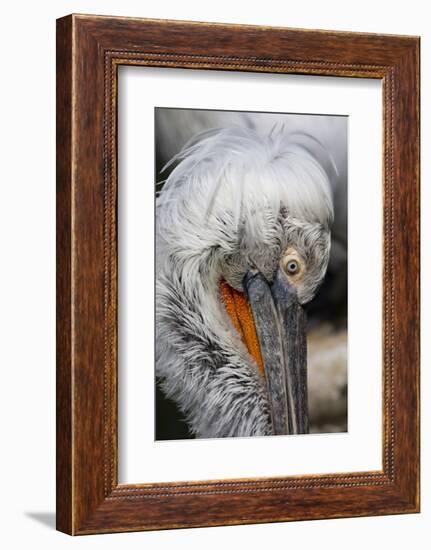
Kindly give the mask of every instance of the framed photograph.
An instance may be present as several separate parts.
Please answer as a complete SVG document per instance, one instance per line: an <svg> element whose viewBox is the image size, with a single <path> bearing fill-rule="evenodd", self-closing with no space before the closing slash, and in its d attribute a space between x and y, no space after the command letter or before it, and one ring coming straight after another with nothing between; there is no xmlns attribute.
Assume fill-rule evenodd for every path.
<svg viewBox="0 0 431 550"><path fill-rule="evenodd" d="M57 20L57 528L68 535L419 512L419 37L77 15Z"/></svg>

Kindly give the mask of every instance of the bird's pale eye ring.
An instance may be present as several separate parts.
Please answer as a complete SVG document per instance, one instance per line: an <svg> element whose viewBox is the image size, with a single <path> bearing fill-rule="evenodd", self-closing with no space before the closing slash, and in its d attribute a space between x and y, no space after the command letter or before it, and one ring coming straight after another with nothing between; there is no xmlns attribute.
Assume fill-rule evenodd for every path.
<svg viewBox="0 0 431 550"><path fill-rule="evenodd" d="M281 266L287 275L290 276L295 277L295 281L299 275L300 276L303 270L304 265L302 260L296 250L291 247L285 254L281 261Z"/></svg>
<svg viewBox="0 0 431 550"><path fill-rule="evenodd" d="M292 259L285 264L286 267L286 271L290 274L294 275L295 274L299 271L299 264L296 260Z"/></svg>

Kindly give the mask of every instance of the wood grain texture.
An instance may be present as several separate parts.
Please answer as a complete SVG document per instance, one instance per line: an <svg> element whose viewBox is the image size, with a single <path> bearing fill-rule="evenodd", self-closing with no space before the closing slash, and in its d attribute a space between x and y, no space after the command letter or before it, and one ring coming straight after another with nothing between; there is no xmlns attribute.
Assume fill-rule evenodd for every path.
<svg viewBox="0 0 431 550"><path fill-rule="evenodd" d="M74 534L278 521L415 512L419 510L419 38L247 26L71 15L57 21L57 478L57 529ZM116 232L117 168L117 68L122 64L131 65L340 76L381 79L383 84L384 124L384 259L383 340L383 471L289 477L133 485L118 485L117 470L117 236Z"/></svg>
<svg viewBox="0 0 431 550"><path fill-rule="evenodd" d="M72 220L71 186L72 152L71 110L72 100L72 42L71 27L66 19L57 22L57 85L56 89L57 111L56 145L57 149L56 176L57 183L56 202L57 219L56 242L57 273L56 288L56 340L57 344L56 411L56 435L57 439L56 456L57 469L56 488L57 528L62 531L72 532L72 471L73 467L72 460L72 354L71 342L72 336L71 313L72 303L71 270L72 253L71 248Z"/></svg>

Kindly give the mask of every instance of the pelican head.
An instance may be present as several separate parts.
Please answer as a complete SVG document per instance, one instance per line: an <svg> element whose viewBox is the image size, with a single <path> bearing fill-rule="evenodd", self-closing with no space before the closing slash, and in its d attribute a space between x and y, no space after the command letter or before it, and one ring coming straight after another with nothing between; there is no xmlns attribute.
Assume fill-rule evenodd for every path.
<svg viewBox="0 0 431 550"><path fill-rule="evenodd" d="M288 134L280 127L266 136L241 126L206 131L195 137L168 163L175 165L156 201L156 373L165 394L174 400L184 414L193 433L199 437L216 437L303 433L308 432L305 317L302 306L313 298L325 275L330 253L330 226L333 215L331 188L327 174L313 152L317 146L312 137L302 134Z"/></svg>

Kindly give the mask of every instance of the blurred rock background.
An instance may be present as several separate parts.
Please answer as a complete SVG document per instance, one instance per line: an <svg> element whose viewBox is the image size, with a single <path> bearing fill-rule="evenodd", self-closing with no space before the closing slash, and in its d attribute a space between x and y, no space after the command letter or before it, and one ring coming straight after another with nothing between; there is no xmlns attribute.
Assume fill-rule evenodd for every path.
<svg viewBox="0 0 431 550"><path fill-rule="evenodd" d="M317 140L312 151L325 168L329 176L333 192L335 217L332 232L331 256L324 283L314 300L307 306L308 320L308 372L310 429L311 433L347 432L347 225L347 117L322 115L263 113L157 108L155 112L156 174L157 190L162 187L162 182L169 174L169 170L160 174L163 167L195 134L208 129L236 125L246 126L264 133L269 132L274 125L283 123L287 132L294 132L308 134ZM186 423L174 403L167 399L157 386L156 391L156 440L190 438Z"/></svg>

